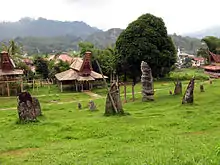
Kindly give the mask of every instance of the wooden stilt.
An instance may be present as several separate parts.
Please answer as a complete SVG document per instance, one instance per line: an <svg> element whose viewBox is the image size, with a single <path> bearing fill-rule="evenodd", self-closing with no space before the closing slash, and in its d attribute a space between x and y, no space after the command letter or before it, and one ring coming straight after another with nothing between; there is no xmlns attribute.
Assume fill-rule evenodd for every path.
<svg viewBox="0 0 220 165"><path fill-rule="evenodd" d="M21 92L23 92L23 81L21 81Z"/></svg>
<svg viewBox="0 0 220 165"><path fill-rule="evenodd" d="M8 98L10 95L10 89L8 81L7 83L7 90Z"/></svg>
<svg viewBox="0 0 220 165"><path fill-rule="evenodd" d="M83 93L83 83L82 81L81 88L82 88L81 90Z"/></svg>
<svg viewBox="0 0 220 165"><path fill-rule="evenodd" d="M132 85L132 101L134 101L135 100L134 95L134 85Z"/></svg>
<svg viewBox="0 0 220 165"><path fill-rule="evenodd" d="M63 89L62 80L60 86L61 92L63 92Z"/></svg>
<svg viewBox="0 0 220 165"><path fill-rule="evenodd" d="M78 93L78 82L75 81L76 90Z"/></svg>
<svg viewBox="0 0 220 165"><path fill-rule="evenodd" d="M35 85L35 81L34 78L32 84L33 82L33 92L35 87L34 88Z"/></svg>

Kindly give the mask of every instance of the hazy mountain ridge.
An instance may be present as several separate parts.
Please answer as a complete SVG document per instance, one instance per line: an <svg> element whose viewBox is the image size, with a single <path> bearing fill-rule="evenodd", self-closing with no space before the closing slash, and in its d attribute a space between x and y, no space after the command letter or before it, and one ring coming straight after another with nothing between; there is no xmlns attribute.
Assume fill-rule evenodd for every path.
<svg viewBox="0 0 220 165"><path fill-rule="evenodd" d="M119 28L113 28L106 31L101 30L95 27L91 27L91 26L83 22L78 21L68 22L49 20L42 18L37 19L37 20L29 18L24 18L17 22L4 22L0 23L0 40L13 38L24 46L24 50L31 54L40 53L49 53L53 51L56 52L72 50L78 50L78 43L81 41L87 41L93 43L97 47L102 49L106 47L114 45L118 37L123 30ZM198 48L201 44L200 39L188 37L184 37L179 35L173 34L175 35L171 35L172 38L176 47L180 47L182 49L187 53L194 54Z"/></svg>
<svg viewBox="0 0 220 165"><path fill-rule="evenodd" d="M80 37L87 37L87 36L96 32L100 31L102 31L97 28L94 28L83 22L76 21L72 22L68 22L68 21L65 22L52 20L48 20L43 18L34 19L28 18L24 18L16 22L4 22L0 23L0 38L3 39L7 39L19 37L53 37L69 35Z"/></svg>
<svg viewBox="0 0 220 165"><path fill-rule="evenodd" d="M183 36L187 36L195 38L197 38L201 39L207 36L211 36L220 37L220 25L218 26L214 26L209 28L194 32L190 33L183 34Z"/></svg>

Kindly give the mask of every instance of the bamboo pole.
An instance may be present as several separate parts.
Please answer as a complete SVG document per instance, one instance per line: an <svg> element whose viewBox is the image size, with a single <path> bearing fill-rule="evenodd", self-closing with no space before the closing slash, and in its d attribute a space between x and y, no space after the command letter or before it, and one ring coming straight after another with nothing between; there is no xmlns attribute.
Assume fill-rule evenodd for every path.
<svg viewBox="0 0 220 165"><path fill-rule="evenodd" d="M99 70L101 74L106 87L109 97L112 103L113 107L116 113L117 112L118 114L118 111L113 99L111 94L108 88L108 86L103 74L102 70L97 60L95 60L99 69Z"/></svg>

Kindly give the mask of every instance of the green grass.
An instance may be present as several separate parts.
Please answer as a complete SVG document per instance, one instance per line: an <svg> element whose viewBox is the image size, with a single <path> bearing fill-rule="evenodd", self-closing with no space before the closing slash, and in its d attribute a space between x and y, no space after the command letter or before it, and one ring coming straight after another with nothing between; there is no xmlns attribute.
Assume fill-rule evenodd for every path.
<svg viewBox="0 0 220 165"><path fill-rule="evenodd" d="M167 79L174 80L178 80L176 79L183 80L189 80L194 76L196 80L209 80L209 76L206 74L205 74L203 69L197 68L184 68L180 70L176 70L172 72L169 74L169 78Z"/></svg>
<svg viewBox="0 0 220 165"><path fill-rule="evenodd" d="M212 85L205 83L205 92L200 94L199 89L200 81L197 81L195 89L195 103L192 105L181 105L182 96L170 96L168 91L174 88L173 82L159 82L155 83L155 102L141 103L141 94L137 93L135 102L129 102L123 105L125 111L132 115L120 117L119 116L109 117L104 117L104 111L105 99L100 99L94 100L97 105L98 111L90 112L87 107L89 98L82 93L62 94L58 96L64 100L72 100L74 97L81 101L83 107L82 111L77 109L77 104L73 102L64 104L52 104L48 103L49 97L40 97L44 117L39 118L39 122L26 124L16 124L17 118L17 112L14 110L0 111L0 164L8 165L33 164L78 164L88 164L101 165L105 164L118 165L140 164L157 165L218 165L220 161L220 123L219 98L220 80L215 80ZM94 90L94 92L99 93L105 97L104 90ZM139 83L135 88L136 92L140 92L141 88ZM0 99L1 106L5 99ZM6 101L10 104L13 98ZM185 81L183 84L185 89L187 84ZM127 91L131 91L131 87L128 87Z"/></svg>

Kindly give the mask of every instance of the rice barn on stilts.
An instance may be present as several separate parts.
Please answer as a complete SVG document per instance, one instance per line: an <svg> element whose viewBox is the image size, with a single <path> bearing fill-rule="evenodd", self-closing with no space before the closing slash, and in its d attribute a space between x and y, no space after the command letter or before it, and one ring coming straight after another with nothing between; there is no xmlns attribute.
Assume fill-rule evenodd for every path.
<svg viewBox="0 0 220 165"><path fill-rule="evenodd" d="M59 87L62 93L64 88L66 89L70 89L75 91L79 91L90 90L94 87L101 86L101 87L104 86L103 76L101 74L94 71L93 70L91 62L91 57L92 53L90 52L86 52L83 58L78 57L74 58L69 70L56 74L55 76L58 82ZM105 79L108 77L104 76Z"/></svg>
<svg viewBox="0 0 220 165"><path fill-rule="evenodd" d="M19 69L16 69L16 67L12 59L9 55L8 52L3 51L2 53L1 51L0 66L0 96L7 96L16 95L19 93L23 91L23 70Z"/></svg>

